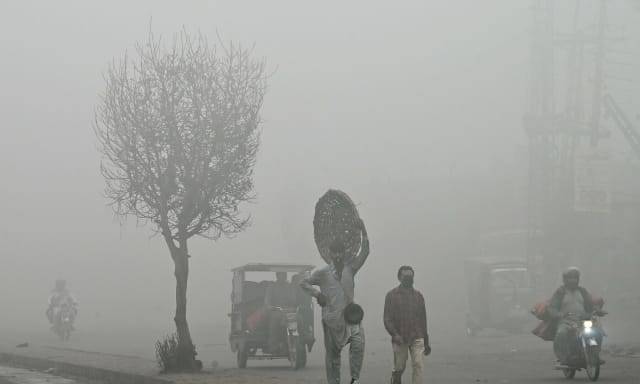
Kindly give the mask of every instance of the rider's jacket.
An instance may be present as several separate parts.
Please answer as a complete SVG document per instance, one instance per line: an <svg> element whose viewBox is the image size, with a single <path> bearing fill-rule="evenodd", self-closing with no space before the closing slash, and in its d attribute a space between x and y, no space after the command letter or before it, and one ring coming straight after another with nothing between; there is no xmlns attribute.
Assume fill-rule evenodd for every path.
<svg viewBox="0 0 640 384"><path fill-rule="evenodd" d="M559 287L550 300L549 311L552 317L556 318L560 318L568 314L566 312L574 312L573 306L580 303L584 308L578 308L583 310L583 314L587 315L592 313L594 309L592 296L585 288L579 287L573 292L564 286Z"/></svg>

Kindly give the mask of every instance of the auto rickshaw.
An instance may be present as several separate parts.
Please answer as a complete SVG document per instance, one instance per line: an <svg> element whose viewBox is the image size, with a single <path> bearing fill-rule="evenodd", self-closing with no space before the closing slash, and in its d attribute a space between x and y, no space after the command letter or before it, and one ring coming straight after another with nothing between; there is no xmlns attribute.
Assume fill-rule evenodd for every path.
<svg viewBox="0 0 640 384"><path fill-rule="evenodd" d="M315 267L311 265L291 264L261 264L253 263L233 269L232 292L232 310L229 315L231 320L231 329L229 338L231 350L237 354L237 364L239 368L246 368L248 360L267 360L287 358L294 369L306 367L307 354L312 348L315 341L314 334L314 312L311 297L301 290L299 283L303 276ZM248 274L258 277L269 273L286 277L285 283L272 280L255 281L246 279ZM276 301L272 297L276 289L279 293Z"/></svg>
<svg viewBox="0 0 640 384"><path fill-rule="evenodd" d="M490 328L507 331L513 333L521 333L527 331L530 326L530 316L528 309L532 305L533 293L528 267L524 260L469 259L465 260L465 272L467 284L468 302L468 310L466 322L466 331L468 336L474 336L482 329Z"/></svg>

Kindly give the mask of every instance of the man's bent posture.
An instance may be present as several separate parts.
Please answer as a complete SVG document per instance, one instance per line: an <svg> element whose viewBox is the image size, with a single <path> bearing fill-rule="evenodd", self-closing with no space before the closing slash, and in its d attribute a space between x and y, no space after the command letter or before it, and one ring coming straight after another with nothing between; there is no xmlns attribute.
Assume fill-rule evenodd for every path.
<svg viewBox="0 0 640 384"><path fill-rule="evenodd" d="M345 321L344 310L354 300L354 279L355 275L364 263L369 253L369 242L364 224L360 222L362 234L362 245L359 255L345 263L345 257L346 249L343 243L335 240L330 247L332 262L327 266L314 272L300 282L303 290L315 298L322 309L322 321L324 334L326 375L329 384L340 384L341 350L346 344L350 344L350 363L351 383L358 383L363 362L365 341L364 332L361 324L349 324ZM319 286L319 290L315 286Z"/></svg>

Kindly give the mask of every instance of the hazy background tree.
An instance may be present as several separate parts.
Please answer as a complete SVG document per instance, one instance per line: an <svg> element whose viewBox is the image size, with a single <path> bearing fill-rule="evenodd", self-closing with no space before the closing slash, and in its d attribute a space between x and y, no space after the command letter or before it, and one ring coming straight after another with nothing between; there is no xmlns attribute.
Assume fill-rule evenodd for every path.
<svg viewBox="0 0 640 384"><path fill-rule="evenodd" d="M250 219L240 212L239 205L253 197L253 169L259 144L260 111L266 88L264 59L253 59L251 50L232 44L210 45L202 35L193 36L184 31L175 36L168 50L160 38L150 33L147 41L136 46L134 58L127 55L110 65L105 77L106 87L97 107L95 129L103 159L101 169L106 181L106 195L118 216L125 217L131 215L144 222L153 224L154 230L164 238L175 266L176 290L175 322L178 336L179 369L196 369L195 350L186 318L189 265L188 240L196 235L216 240L223 236L231 236L246 228Z"/></svg>

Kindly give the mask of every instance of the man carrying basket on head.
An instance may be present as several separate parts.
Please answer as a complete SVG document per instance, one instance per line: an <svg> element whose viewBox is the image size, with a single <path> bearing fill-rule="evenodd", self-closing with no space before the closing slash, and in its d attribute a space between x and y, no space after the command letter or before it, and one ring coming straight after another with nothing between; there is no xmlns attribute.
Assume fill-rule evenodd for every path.
<svg viewBox="0 0 640 384"><path fill-rule="evenodd" d="M341 350L346 344L350 344L350 361L351 383L358 383L364 357L364 348L365 342L364 331L361 325L363 314L362 308L354 302L354 279L355 275L365 262L369 254L369 242L365 226L361 219L357 219L357 226L361 234L361 244L359 253L353 257L347 257L347 248L342 239L336 238L330 243L329 250L331 260L326 267L316 270L309 276L303 279L300 284L303 290L315 298L322 309L322 321L324 334L326 375L329 384L340 384Z"/></svg>

